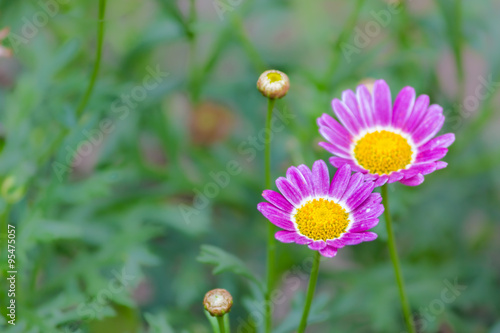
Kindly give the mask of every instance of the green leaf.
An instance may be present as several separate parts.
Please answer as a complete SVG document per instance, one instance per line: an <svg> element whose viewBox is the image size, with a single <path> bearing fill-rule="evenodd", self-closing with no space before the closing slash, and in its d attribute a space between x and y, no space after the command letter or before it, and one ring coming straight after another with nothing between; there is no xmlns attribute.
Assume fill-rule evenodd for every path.
<svg viewBox="0 0 500 333"><path fill-rule="evenodd" d="M34 232L30 235L32 241L50 242L61 239L77 239L81 237L83 233L83 229L81 225L77 225L68 223L64 221L42 219L35 222L34 227Z"/></svg>
<svg viewBox="0 0 500 333"><path fill-rule="evenodd" d="M235 274L243 276L256 283L261 290L265 290L263 284L250 270L244 263L242 260L231 254L217 247L209 245L202 245L200 256L196 259L200 262L207 264L211 264L215 266L213 270L213 274L216 275L228 271L235 273Z"/></svg>
<svg viewBox="0 0 500 333"><path fill-rule="evenodd" d="M303 305L306 299L301 294L298 300L297 298L292 310L279 326L272 332L278 333L282 333L293 332L298 326L300 322L302 314L303 309ZM325 310L328 302L329 296L324 294L318 294L314 299L311 305L311 308L308 319L308 324L319 323L324 321L328 318L328 314Z"/></svg>
<svg viewBox="0 0 500 333"><path fill-rule="evenodd" d="M149 326L149 328L148 333L174 333L174 332L173 328L169 325L168 320L165 313L152 314L150 313L145 313L145 319Z"/></svg>

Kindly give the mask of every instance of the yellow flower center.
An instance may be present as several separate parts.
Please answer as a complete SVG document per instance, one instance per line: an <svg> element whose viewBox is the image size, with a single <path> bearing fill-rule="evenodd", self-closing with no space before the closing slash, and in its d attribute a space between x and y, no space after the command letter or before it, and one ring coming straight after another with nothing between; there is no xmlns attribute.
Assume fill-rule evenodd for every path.
<svg viewBox="0 0 500 333"><path fill-rule="evenodd" d="M280 74L278 73L272 72L267 74L267 78L271 81L269 82L272 83L277 82L282 80L282 78Z"/></svg>
<svg viewBox="0 0 500 333"><path fill-rule="evenodd" d="M368 133L356 142L354 149L354 155L358 163L372 174L388 174L406 168L412 159L412 148L406 139L399 134L394 133L390 131L382 130L377 132Z"/></svg>
<svg viewBox="0 0 500 333"><path fill-rule="evenodd" d="M333 239L338 237L345 232L349 223L348 219L350 215L338 203L321 198L308 201L298 209L295 215L295 221L301 234L313 240L324 240Z"/></svg>

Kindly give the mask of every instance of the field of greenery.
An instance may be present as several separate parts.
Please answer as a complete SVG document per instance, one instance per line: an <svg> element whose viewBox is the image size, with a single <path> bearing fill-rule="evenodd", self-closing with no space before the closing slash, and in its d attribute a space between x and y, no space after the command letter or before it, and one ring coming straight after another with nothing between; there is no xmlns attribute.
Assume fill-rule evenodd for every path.
<svg viewBox="0 0 500 333"><path fill-rule="evenodd" d="M428 0L424 1L260 0L156 0L136 1L0 0L0 29L10 27L0 47L0 332L5 333L111 332L208 333L213 329L201 303L206 292L221 287L231 292L234 302L229 318L232 333L264 332L264 294L268 222L256 208L264 188L264 143L267 99L255 88L259 74L268 69L279 69L290 77L290 89L285 97L276 101L271 140L271 179L284 176L289 166L327 160L331 155L321 147L316 119L324 113L332 115L331 100L360 84L383 78L390 85L393 97L406 85L443 107L446 121L441 133L455 132L456 140L444 159L449 166L426 176L424 183L413 188L397 183L388 185L394 227L409 301L418 332L500 333L500 93L499 1ZM406 333L387 244L387 233L381 216L375 241L341 249L335 258L323 258L307 332ZM306 246L276 242L277 258L275 269L272 333L294 332L299 324L307 288L313 252ZM15 251L7 246L11 229L15 229ZM15 298L15 317L8 308ZM15 285L12 291L11 271L15 271Z"/></svg>

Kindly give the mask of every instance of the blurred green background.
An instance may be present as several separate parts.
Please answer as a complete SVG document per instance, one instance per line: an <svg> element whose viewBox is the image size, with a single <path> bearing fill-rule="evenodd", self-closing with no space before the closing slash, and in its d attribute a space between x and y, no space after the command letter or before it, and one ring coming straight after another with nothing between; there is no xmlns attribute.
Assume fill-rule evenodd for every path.
<svg viewBox="0 0 500 333"><path fill-rule="evenodd" d="M500 230L499 223L500 176L500 123L498 88L500 84L499 1L408 1L398 4L381 1L148 0L144 1L109 1L106 10L102 61L93 92L80 117L77 110L88 86L96 56L99 1L37 0L0 1L0 26L12 29L2 45L13 50L12 58L0 58L0 114L2 149L0 157L1 261L1 331L10 333L99 332L212 332L201 305L204 294L217 286L229 290L235 299L231 316L232 332L260 332L262 296L258 282L265 274L265 241L268 222L255 210L264 186L262 137L267 102L254 87L260 72L273 67L289 74L292 89L276 106L278 128L272 137L272 178L284 175L287 167L330 157L317 144L320 140L315 118L331 111L330 100L368 78L383 78L390 84L393 96L407 84L444 107L447 120L442 132L455 132L457 138L446 159L449 168L430 174L422 185L412 189L398 184L390 186L390 198L407 290L421 332L500 333ZM376 241L342 249L334 259L323 260L308 332L404 332L397 291L385 241L385 227L381 218ZM291 332L296 327L303 302L312 252L305 246L278 243L277 289L283 294L275 308L275 332ZM6 324L7 284L5 279L7 222L16 226L17 312L16 326Z"/></svg>

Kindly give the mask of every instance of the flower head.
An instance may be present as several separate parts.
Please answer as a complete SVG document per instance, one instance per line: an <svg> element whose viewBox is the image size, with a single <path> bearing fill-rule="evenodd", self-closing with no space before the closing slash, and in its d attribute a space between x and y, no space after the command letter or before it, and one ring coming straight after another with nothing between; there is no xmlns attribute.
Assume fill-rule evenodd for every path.
<svg viewBox="0 0 500 333"><path fill-rule="evenodd" d="M349 90L343 92L342 100L336 99L332 100L332 107L340 123L327 114L323 114L318 120L319 131L328 142L318 144L334 155L329 162L336 167L348 164L353 170L367 174L367 178L374 179L377 186L398 181L404 185L415 186L422 183L425 175L446 167L447 163L439 160L446 155L449 147L455 140L453 132L433 138L443 126L445 118L441 106L434 104L429 106L429 98L426 94L416 97L414 88L408 86L402 89L392 106L390 89L384 80L376 80L371 93L365 85L359 85L355 93Z"/></svg>
<svg viewBox="0 0 500 333"><path fill-rule="evenodd" d="M327 166L324 161L320 160L314 163L312 170L304 165L289 168L285 176L277 179L276 184L281 194L271 190L265 190L262 195L268 202L258 203L258 209L269 221L282 229L275 234L277 240L286 243L306 244L310 249L319 251L324 257L332 257L336 255L338 249L348 245L355 245L365 241L371 241L377 238L376 233L366 231L378 224L378 218L384 210L380 193L372 193L375 186L373 181L366 181L362 173L351 174L351 167L347 164L337 170L331 182Z"/></svg>
<svg viewBox="0 0 500 333"><path fill-rule="evenodd" d="M219 317L224 315L229 312L233 304L233 300L231 294L227 290L223 289L214 289L208 292L207 292L204 298L203 304L205 309L213 316Z"/></svg>
<svg viewBox="0 0 500 333"><path fill-rule="evenodd" d="M267 98L276 99L284 97L287 93L290 87L290 83L287 75L281 71L275 70L268 70L261 74L257 82L257 87L260 92Z"/></svg>

